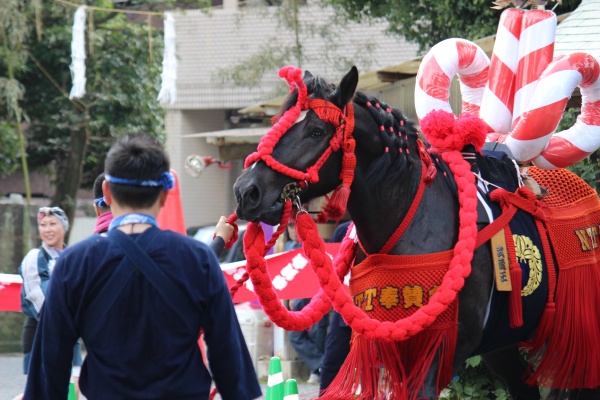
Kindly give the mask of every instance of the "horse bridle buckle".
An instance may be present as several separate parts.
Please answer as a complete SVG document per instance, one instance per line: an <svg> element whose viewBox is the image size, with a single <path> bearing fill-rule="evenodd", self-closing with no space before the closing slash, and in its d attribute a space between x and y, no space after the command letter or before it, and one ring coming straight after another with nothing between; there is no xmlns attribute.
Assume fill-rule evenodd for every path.
<svg viewBox="0 0 600 400"><path fill-rule="evenodd" d="M296 196L295 200L294 198L294 204L297 209L298 210L296 215L299 215L303 213L309 214L307 210L304 208L299 196Z"/></svg>

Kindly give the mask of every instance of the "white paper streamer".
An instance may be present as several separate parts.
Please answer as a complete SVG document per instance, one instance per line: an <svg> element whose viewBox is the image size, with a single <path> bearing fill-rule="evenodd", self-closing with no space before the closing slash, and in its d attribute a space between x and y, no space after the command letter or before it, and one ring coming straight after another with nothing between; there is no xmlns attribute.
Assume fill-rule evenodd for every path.
<svg viewBox="0 0 600 400"><path fill-rule="evenodd" d="M71 54L72 61L70 65L70 69L72 78L72 88L69 97L70 99L83 97L85 94L86 79L85 74L86 70L85 63L86 56L85 49L85 35L86 13L86 6L80 6L76 11L74 15L74 20L72 33Z"/></svg>
<svg viewBox="0 0 600 400"><path fill-rule="evenodd" d="M174 104L176 99L176 86L177 68L176 47L175 42L176 36L174 15L170 12L165 12L164 29L164 45L163 70L161 74L162 82L160 91L157 99L163 104Z"/></svg>

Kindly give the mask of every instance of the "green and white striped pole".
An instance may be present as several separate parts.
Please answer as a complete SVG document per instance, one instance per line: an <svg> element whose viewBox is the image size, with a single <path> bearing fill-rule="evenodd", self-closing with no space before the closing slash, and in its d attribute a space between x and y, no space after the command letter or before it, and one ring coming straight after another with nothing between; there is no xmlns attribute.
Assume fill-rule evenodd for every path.
<svg viewBox="0 0 600 400"><path fill-rule="evenodd" d="M288 379L285 383L285 388L283 400L299 400L299 397L297 383L295 379Z"/></svg>
<svg viewBox="0 0 600 400"><path fill-rule="evenodd" d="M284 383L281 362L279 357L272 357L270 361L268 378L266 394L266 400L283 400L284 394Z"/></svg>

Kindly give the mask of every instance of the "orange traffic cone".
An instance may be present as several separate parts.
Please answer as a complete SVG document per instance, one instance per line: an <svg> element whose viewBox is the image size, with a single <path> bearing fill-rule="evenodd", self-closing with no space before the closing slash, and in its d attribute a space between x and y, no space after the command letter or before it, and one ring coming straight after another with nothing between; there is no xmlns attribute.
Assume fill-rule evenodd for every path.
<svg viewBox="0 0 600 400"><path fill-rule="evenodd" d="M161 208L157 220L158 225L162 229L168 229L179 233L185 235L187 234L186 229L182 206L179 183L179 180L175 171L171 169L171 173L174 175L175 179L174 187L168 192L167 199L164 207Z"/></svg>

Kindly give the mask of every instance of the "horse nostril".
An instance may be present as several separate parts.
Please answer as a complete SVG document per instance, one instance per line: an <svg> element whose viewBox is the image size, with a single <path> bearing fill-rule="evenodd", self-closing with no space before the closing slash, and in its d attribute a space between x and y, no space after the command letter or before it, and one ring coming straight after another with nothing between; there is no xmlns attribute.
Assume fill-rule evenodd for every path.
<svg viewBox="0 0 600 400"><path fill-rule="evenodd" d="M260 189L256 184L251 184L246 188L242 189L241 200L240 205L247 209L254 209L260 205L261 195Z"/></svg>

